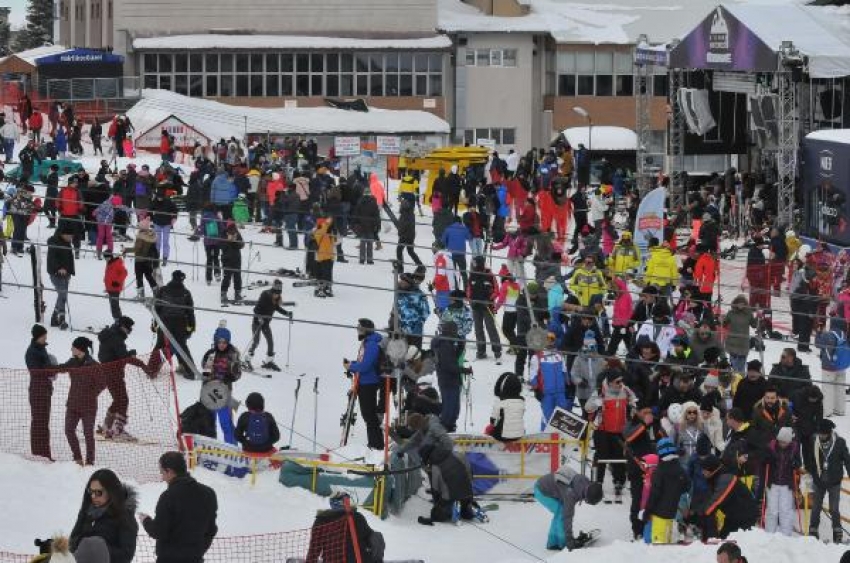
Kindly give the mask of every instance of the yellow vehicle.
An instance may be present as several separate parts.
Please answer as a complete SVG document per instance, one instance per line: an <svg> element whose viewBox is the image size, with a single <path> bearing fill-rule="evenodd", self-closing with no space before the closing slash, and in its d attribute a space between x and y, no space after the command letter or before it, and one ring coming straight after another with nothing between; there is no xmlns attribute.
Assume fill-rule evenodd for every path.
<svg viewBox="0 0 850 563"><path fill-rule="evenodd" d="M408 171L415 170L421 172L429 172L427 187L424 197L423 203L429 202L431 192L438 170L442 169L448 173L453 166L457 166L457 173L462 175L469 166L482 166L487 162L489 155L488 149L480 147L449 146L435 149L422 157L406 157L406 167Z"/></svg>

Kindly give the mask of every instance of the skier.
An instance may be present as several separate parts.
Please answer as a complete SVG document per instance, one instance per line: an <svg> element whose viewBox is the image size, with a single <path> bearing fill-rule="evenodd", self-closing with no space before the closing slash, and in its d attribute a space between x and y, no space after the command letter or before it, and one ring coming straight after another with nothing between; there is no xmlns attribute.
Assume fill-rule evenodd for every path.
<svg viewBox="0 0 850 563"><path fill-rule="evenodd" d="M104 382L112 398L112 403L108 409L103 423L98 432L105 437L121 441L135 441L134 437L125 431L128 420L129 397L127 391L125 380L125 364L135 365L146 371L146 367L143 362L135 358L137 350L128 350L126 346L126 339L132 331L135 323L132 318L124 316L117 319L115 324L102 330L98 335L99 344L98 359L101 364L109 364L104 370Z"/></svg>
<svg viewBox="0 0 850 563"><path fill-rule="evenodd" d="M456 430L456 423L460 413L462 378L461 371L463 343L458 341L458 328L456 323L450 320L443 320L440 325L440 333L432 340L431 347L435 360L438 383L442 400L442 408L440 416L440 421L447 431L453 432Z"/></svg>
<svg viewBox="0 0 850 563"><path fill-rule="evenodd" d="M253 310L254 316L252 320L252 339L250 347L243 361L243 365L249 372L253 369L251 361L259 343L261 332L265 339L267 348L266 360L261 364L261 368L276 371L281 371L274 360L275 356L273 334L270 327L272 317L276 311L291 320L293 316L292 311L285 310L281 305L283 283L280 279L275 279L271 288L262 292Z"/></svg>
<svg viewBox="0 0 850 563"><path fill-rule="evenodd" d="M344 358L343 365L347 374L352 374L356 379L353 387L356 391L362 419L366 426L367 432L368 448L375 450L384 450L384 438L377 410L379 397L383 392L383 387L380 375L380 344L382 339L381 335L375 332L375 325L371 319L360 318L357 327L358 339L361 343L357 361L351 362Z"/></svg>
<svg viewBox="0 0 850 563"><path fill-rule="evenodd" d="M227 294L232 280L234 288L234 303L239 304L242 300L242 284L241 265L242 259L241 252L245 245L241 235L236 224L233 220L228 220L226 226L225 233L225 237L221 242L221 258L223 274L221 285L221 300L222 306L227 306L228 302Z"/></svg>
<svg viewBox="0 0 850 563"><path fill-rule="evenodd" d="M156 292L156 312L169 331L182 352L176 354L179 365L177 372L187 379L194 379L194 373L190 366L194 361L188 346L188 339L194 332L196 327L194 307L194 303L191 292L185 287L184 282L187 276L180 270L175 270L172 274L171 281ZM166 337L161 327L158 331L155 351L165 348ZM171 355L175 354L176 350L172 350Z"/></svg>
<svg viewBox="0 0 850 563"><path fill-rule="evenodd" d="M203 384L213 380L222 381L232 393L233 383L241 378L241 363L239 351L231 343L231 331L225 327L226 323L221 321L213 336L213 347L204 354L201 364L202 368ZM230 405L225 405L216 412L222 431L223 440L229 444L236 444L233 421L233 412Z"/></svg>
<svg viewBox="0 0 850 563"><path fill-rule="evenodd" d="M460 273L464 290L466 289L468 282L468 278L466 256L466 248L467 242L471 240L472 236L468 228L462 222L459 217L455 216L453 222L445 229L440 240L443 246L451 253L452 263L456 271Z"/></svg>
<svg viewBox="0 0 850 563"><path fill-rule="evenodd" d="M502 318L501 330L509 344L508 354L516 354L517 335L516 337L517 315L516 304L521 295L521 290L519 285L508 269L506 264L503 264L498 274L502 280L497 298L494 304L493 311L494 316L498 313L500 308L504 307Z"/></svg>
<svg viewBox="0 0 850 563"><path fill-rule="evenodd" d="M592 537L582 531L576 536L573 532L573 522L576 505L585 502L592 506L598 504L603 498L602 484L589 481L585 476L576 472L567 465L563 465L555 472L545 475L537 480L534 487L534 498L553 514L549 529L547 541L547 549L554 550L561 550L565 548L571 551L582 548Z"/></svg>
<svg viewBox="0 0 850 563"><path fill-rule="evenodd" d="M104 282L105 290L108 296L112 318L116 321L123 315L120 306L120 296L125 284L128 273L121 256L113 254L111 249L107 249L103 254L106 263L104 277Z"/></svg>
<svg viewBox="0 0 850 563"><path fill-rule="evenodd" d="M476 359L486 359L486 341L489 336L493 353L496 360L496 366L501 364L502 347L500 341L500 337L494 317L494 301L497 295L498 285L494 275L485 265L485 258L479 255L473 258L467 291L467 295L470 301L472 314L475 330L475 335L477 351ZM487 332L485 336L485 327Z"/></svg>
<svg viewBox="0 0 850 563"><path fill-rule="evenodd" d="M365 191L352 212L353 221L352 219L353 228L359 239L359 264L374 264L373 255L377 234L381 227L380 210L379 206L375 198L370 192Z"/></svg>
<svg viewBox="0 0 850 563"><path fill-rule="evenodd" d="M245 405L248 411L240 415L235 430L236 441L242 445L243 451L253 453L272 453L276 451L273 445L280 440L280 432L276 421L272 414L265 411L265 401L263 395L257 392L252 392L246 397Z"/></svg>
<svg viewBox="0 0 850 563"><path fill-rule="evenodd" d="M775 533L778 529L782 534L790 537L793 532L795 516L795 509L796 477L801 465L799 450L799 444L794 440L793 431L789 426L784 426L777 433L776 439L772 440L766 450L769 470L767 484L768 489L765 522L765 528L768 533Z"/></svg>
<svg viewBox="0 0 850 563"><path fill-rule="evenodd" d="M76 431L78 424L82 422L86 448L85 465L95 465L95 421L97 414L97 400L102 388L100 381L100 366L90 355L93 345L92 341L85 337L78 337L73 341L71 349L72 357L66 362L56 367L57 373L67 372L71 381L66 405L65 424L65 434L75 462L82 467L84 463Z"/></svg>
<svg viewBox="0 0 850 563"><path fill-rule="evenodd" d="M31 410L30 433L30 450L32 455L45 458L52 461L50 442L50 423L51 400L53 392L53 373L47 370L56 365L56 358L47 352L47 329L41 325L35 323L31 330L32 339L25 355L27 369L30 370L30 382L28 390L29 402Z"/></svg>
<svg viewBox="0 0 850 563"><path fill-rule="evenodd" d="M209 203L204 206L201 217L201 221L195 231L195 236L203 237L203 242L205 253L205 277L207 285L211 285L214 277L216 282L221 282L221 277L220 258L221 250L222 236L224 229L224 223L220 220L220 215L213 204Z"/></svg>
<svg viewBox="0 0 850 563"><path fill-rule="evenodd" d="M69 328L66 321L67 299L70 281L75 274L75 256L72 249L73 227L67 223L61 225L47 241L48 247L46 265L46 270L57 293L57 297L50 323L50 327L58 327L62 330Z"/></svg>
<svg viewBox="0 0 850 563"><path fill-rule="evenodd" d="M538 352L532 357L529 372L531 376L530 385L534 392L535 396L540 402L543 417L540 426L541 431L545 429L555 409L559 407L566 410L570 410L566 395L566 372L564 358L555 347L555 335L551 332L547 334L549 345L546 349Z"/></svg>
<svg viewBox="0 0 850 563"><path fill-rule="evenodd" d="M668 544L672 543L675 519L678 509L681 496L689 490L689 482L681 463L676 446L670 438L661 438L657 444L657 452L660 462L652 475L650 495L641 519L649 521L651 528L651 544Z"/></svg>
<svg viewBox="0 0 850 563"><path fill-rule="evenodd" d="M835 423L829 419L825 418L820 421L817 430L817 437L812 455L804 461L807 472L812 476L814 487L814 497L808 535L818 538L821 512L825 495L829 496L829 516L833 529L833 541L837 543L841 542L843 538L840 509L841 486L845 471L850 475L850 456L845 439L835 434Z"/></svg>

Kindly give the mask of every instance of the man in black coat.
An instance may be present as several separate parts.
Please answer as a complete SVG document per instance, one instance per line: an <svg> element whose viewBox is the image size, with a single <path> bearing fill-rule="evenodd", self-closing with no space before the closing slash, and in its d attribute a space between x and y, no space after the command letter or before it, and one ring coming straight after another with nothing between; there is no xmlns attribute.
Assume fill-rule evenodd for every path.
<svg viewBox="0 0 850 563"><path fill-rule="evenodd" d="M202 563L204 555L209 548L218 531L216 523L217 507L217 498L214 490L198 482L188 474L185 459L181 453L172 451L161 455L159 462L162 480L167 483L167 488L158 500L154 517L142 513L138 513L139 520L150 537L156 540L157 563Z"/></svg>
<svg viewBox="0 0 850 563"><path fill-rule="evenodd" d="M754 405L763 398L765 392L769 384L762 374L762 363L758 360L753 360L747 363L747 373L745 378L739 383L733 399L733 407L740 409L747 420L751 420Z"/></svg>
<svg viewBox="0 0 850 563"><path fill-rule="evenodd" d="M98 355L98 361L102 364L109 364L104 367L104 382L112 398L112 403L107 411L100 433L107 438L134 441L133 437L124 430L127 423L129 400L126 385L124 380L126 364L132 364L139 367L144 371L146 367L142 361L136 359L136 350L128 350L126 346L126 340L133 328L134 322L132 318L122 316L113 325L102 330L98 335L99 344Z"/></svg>
<svg viewBox="0 0 850 563"><path fill-rule="evenodd" d="M68 326L65 317L70 280L75 274L75 258L72 244L75 228L74 224L68 223L60 226L52 237L47 240L48 246L46 264L46 271L57 294L57 297L50 323L51 327L59 327L64 331Z"/></svg>
<svg viewBox="0 0 850 563"><path fill-rule="evenodd" d="M773 383L778 389L781 396L788 398L798 389L806 385L807 382L811 381L811 375L808 366L803 364L793 348L786 348L782 351L780 362L774 364L769 375L772 378L777 378Z"/></svg>
<svg viewBox="0 0 850 563"><path fill-rule="evenodd" d="M378 237L381 225L380 210L376 200L369 191L365 191L352 212L352 224L355 232L360 240L359 245L359 264L373 264L373 256L374 244Z"/></svg>
<svg viewBox="0 0 850 563"><path fill-rule="evenodd" d="M720 538L726 538L731 532L749 529L755 526L759 515L758 503L752 493L742 481L735 475L724 471L723 465L719 459L711 455L701 461L703 474L709 484L711 495L704 513L706 519L714 519L717 511L721 510L725 516L722 528L717 531Z"/></svg>
<svg viewBox="0 0 850 563"><path fill-rule="evenodd" d="M462 384L461 371L458 361L461 354L463 344L458 342L458 327L454 321L443 321L440 327L440 334L432 340L432 349L435 360L438 384L442 401L442 410L440 416L440 421L447 431L454 432L456 427L456 422L460 414L461 388Z"/></svg>
<svg viewBox="0 0 850 563"><path fill-rule="evenodd" d="M486 266L484 256L475 256L473 260L467 289L474 325L477 352L476 359L487 359L486 348L488 335L497 365L501 363L502 348L499 333L497 329L493 312L494 300L498 290L498 286L494 275Z"/></svg>
<svg viewBox="0 0 850 563"><path fill-rule="evenodd" d="M170 353L176 355L179 363L178 372L188 379L194 379L194 373L189 364L195 364L187 344L188 339L194 332L196 327L194 305L191 292L185 287L184 283L186 276L181 270L177 270L172 273L171 281L157 290L157 296L156 312L170 333L181 350L171 350ZM166 336L160 327L157 336L157 340L154 352L165 349Z"/></svg>
<svg viewBox="0 0 850 563"><path fill-rule="evenodd" d="M293 313L285 309L281 306L283 284L281 280L275 279L271 288L262 292L253 310L254 316L252 320L252 339L251 344L243 362L249 370L253 369L250 364L260 340L260 333L265 337L267 348L267 359L261 366L274 371L281 371L274 361L275 353L273 335L269 325L273 316L276 312L292 320Z"/></svg>
<svg viewBox="0 0 850 563"><path fill-rule="evenodd" d="M403 272L403 253L405 250L416 265L421 265L422 261L415 252L414 246L416 234L416 223L414 209L414 203L407 199L403 199L400 204L400 210L397 224L398 236L398 244L396 250L397 269Z"/></svg>
<svg viewBox="0 0 850 563"><path fill-rule="evenodd" d="M756 426L747 421L739 408L732 408L727 415L727 422L730 431L728 437L727 445L722 456L722 461L728 471L738 476L748 487L756 498L762 498L764 471L764 464L767 448L772 437Z"/></svg>
<svg viewBox="0 0 850 563"><path fill-rule="evenodd" d="M799 388L791 397L793 427L796 435L802 447L802 460L810 459L814 451L814 440L817 429L823 417L823 394L818 386L808 382L804 387Z"/></svg>
<svg viewBox="0 0 850 563"><path fill-rule="evenodd" d="M819 537L819 526L824 497L828 494L830 519L833 527L833 542L840 543L843 539L840 509L841 483L846 471L850 477L850 454L845 440L834 432L835 425L830 419L821 419L817 429L817 436L812 455L804 461L807 472L811 475L814 485L814 498L809 528L809 535Z"/></svg>
<svg viewBox="0 0 850 563"><path fill-rule="evenodd" d="M585 185L580 181L576 190L571 199L573 206L573 216L575 223L572 245L568 253L572 255L577 251L582 229L588 223L588 213L589 207L587 198L585 192Z"/></svg>
<svg viewBox="0 0 850 563"><path fill-rule="evenodd" d="M25 358L26 366L30 371L29 400L31 410L30 443L32 455L46 458L52 460L50 445L50 431L49 424L53 386L53 373L45 371L58 363L47 351L47 330L39 324L34 324L31 330L32 341L26 351Z"/></svg>

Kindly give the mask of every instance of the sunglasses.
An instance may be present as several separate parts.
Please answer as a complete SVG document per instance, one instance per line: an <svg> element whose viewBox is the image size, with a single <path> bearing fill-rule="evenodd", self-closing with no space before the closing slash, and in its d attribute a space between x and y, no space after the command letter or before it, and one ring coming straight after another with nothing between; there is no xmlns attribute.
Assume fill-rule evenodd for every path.
<svg viewBox="0 0 850 563"><path fill-rule="evenodd" d="M102 497L105 493L106 492L102 489L90 489L92 488L88 489L88 494L91 496L98 498Z"/></svg>

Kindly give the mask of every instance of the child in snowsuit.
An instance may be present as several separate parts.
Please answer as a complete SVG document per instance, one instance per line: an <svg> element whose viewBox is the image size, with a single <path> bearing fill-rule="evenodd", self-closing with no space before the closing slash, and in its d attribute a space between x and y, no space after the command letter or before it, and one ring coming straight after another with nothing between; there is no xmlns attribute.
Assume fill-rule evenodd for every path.
<svg viewBox="0 0 850 563"><path fill-rule="evenodd" d="M688 491L689 487L688 479L680 462L677 449L673 441L669 438L663 438L657 442L657 451L660 462L652 477L650 495L643 516L651 525L651 544L667 544L672 543L675 520L681 496Z"/></svg>
<svg viewBox="0 0 850 563"><path fill-rule="evenodd" d="M531 360L530 371L532 377L530 384L535 393L535 397L540 401L543 416L540 429L544 430L556 407L569 410L572 406L567 404L566 391L566 376L564 359L562 355L550 345L549 349L536 353ZM553 334L549 333L551 343Z"/></svg>
<svg viewBox="0 0 850 563"><path fill-rule="evenodd" d="M602 499L603 494L601 484L591 482L585 477L577 473L565 464L555 472L545 475L537 480L534 489L534 498L553 514L548 533L547 544L547 549L560 550L566 548L570 550L581 548L583 535L575 536L573 532L573 521L576 505L584 501L591 505L597 505Z"/></svg>
<svg viewBox="0 0 850 563"><path fill-rule="evenodd" d="M242 447L243 451L253 453L270 453L275 451L274 444L280 440L280 434L278 426L272 414L265 411L264 397L260 393L251 392L246 399L247 412L241 414L236 425L235 434L236 440Z"/></svg>
<svg viewBox="0 0 850 563"><path fill-rule="evenodd" d="M214 334L212 348L206 352L201 363L204 381L215 380L221 381L232 391L233 383L241 378L241 361L239 352L231 343L231 331L225 327L225 321L221 321ZM233 422L233 413L230 405L226 405L217 411L218 419L222 429L223 440L230 444L236 444Z"/></svg>
<svg viewBox="0 0 850 563"><path fill-rule="evenodd" d="M795 502L794 495L796 478L795 473L801 466L801 461L799 453L799 445L793 438L793 430L789 427L783 427L778 431L776 439L771 441L767 450L767 459L769 471L768 480L767 504L765 520L765 528L767 532L774 533L778 530L782 534L790 537L793 532L795 517Z"/></svg>
<svg viewBox="0 0 850 563"><path fill-rule="evenodd" d="M641 493L639 519L644 521L646 507L648 503L652 487L652 477L659 463L659 458L657 454L647 454L641 457L640 466L643 472L643 485ZM644 542L648 544L652 543L652 525L651 521L647 521L644 526L643 538Z"/></svg>

